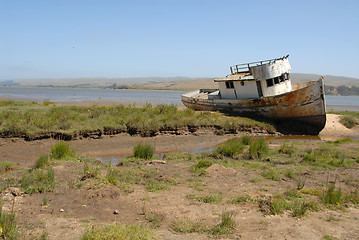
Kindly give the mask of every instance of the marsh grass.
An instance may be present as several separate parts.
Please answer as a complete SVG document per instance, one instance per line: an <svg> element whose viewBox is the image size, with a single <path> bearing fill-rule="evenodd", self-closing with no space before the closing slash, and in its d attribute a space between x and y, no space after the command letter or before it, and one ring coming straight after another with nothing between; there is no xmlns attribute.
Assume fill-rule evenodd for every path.
<svg viewBox="0 0 359 240"><path fill-rule="evenodd" d="M151 159L153 157L154 153L155 150L153 146L149 144L136 144L134 147L133 152L133 156L137 158L146 159Z"/></svg>
<svg viewBox="0 0 359 240"><path fill-rule="evenodd" d="M99 178L100 171L100 167L95 165L93 165L87 162L84 163L83 171L83 175L82 180L94 178Z"/></svg>
<svg viewBox="0 0 359 240"><path fill-rule="evenodd" d="M115 185L117 185L118 181L118 171L115 170L113 166L109 167L106 175L106 179L108 183Z"/></svg>
<svg viewBox="0 0 359 240"><path fill-rule="evenodd" d="M248 154L250 159L261 159L265 153L266 154L269 150L269 148L264 138L258 138L251 142L249 147Z"/></svg>
<svg viewBox="0 0 359 240"><path fill-rule="evenodd" d="M146 207L144 205L142 208L142 212L145 218L150 224L151 228L159 228L161 226L161 222L164 220L165 216L162 214L147 211Z"/></svg>
<svg viewBox="0 0 359 240"><path fill-rule="evenodd" d="M47 169L33 169L31 170L27 173L23 175L20 181L21 186L24 190L25 193L29 193L29 194L37 192L44 193L42 192L53 191L55 186L55 175L54 170L50 167L45 168Z"/></svg>
<svg viewBox="0 0 359 240"><path fill-rule="evenodd" d="M208 159L202 159L200 160L195 164L191 166L191 169L195 174L202 175L205 173L205 169L206 169L211 166L213 165L213 161L212 161Z"/></svg>
<svg viewBox="0 0 359 240"><path fill-rule="evenodd" d="M174 231L176 232L187 233L203 233L215 235L227 235L232 233L235 229L237 225L234 219L234 212L230 211L224 211L220 214L221 218L221 219L220 223L214 226L210 226L206 224L199 221L185 220L178 220L174 221L170 224L170 228Z"/></svg>
<svg viewBox="0 0 359 240"><path fill-rule="evenodd" d="M3 161L1 162L0 163L0 173L5 172L6 172L10 171L14 169L15 163L8 161Z"/></svg>
<svg viewBox="0 0 359 240"><path fill-rule="evenodd" d="M245 145L249 145L252 141L252 138L249 136L242 136L242 137L238 139L238 138L231 139L220 145L215 152L216 153L225 156L229 157L233 157L237 156L242 153L245 147Z"/></svg>
<svg viewBox="0 0 359 240"><path fill-rule="evenodd" d="M33 167L36 169L43 168L49 166L49 159L48 155L44 154L40 156L36 161Z"/></svg>
<svg viewBox="0 0 359 240"><path fill-rule="evenodd" d="M101 107L95 106L87 107L65 106L53 106L41 104L7 101L9 102L0 101L0 132L9 136L24 136L29 139L36 138L43 136L64 136L69 139L81 136L89 136L95 132L102 134L114 134L126 132L132 135L137 134L144 136L153 136L162 131L195 130L200 127L214 127L223 131L232 133L245 128L253 128L275 132L274 126L268 123L261 122L242 117L229 117L222 113L196 112L190 109L180 110L174 105L160 105L154 106L147 104L141 108L134 105L125 106L121 105L108 107Z"/></svg>
<svg viewBox="0 0 359 240"><path fill-rule="evenodd" d="M67 158L75 158L76 156L76 154L74 150L70 148L69 144L63 141L60 141L51 148L49 157L53 159L59 160Z"/></svg>
<svg viewBox="0 0 359 240"><path fill-rule="evenodd" d="M81 237L80 240L100 240L121 239L142 240L152 240L159 239L155 232L148 228L142 226L134 225L130 225L110 224L112 225L107 225L96 227L92 227L85 232Z"/></svg>
<svg viewBox="0 0 359 240"><path fill-rule="evenodd" d="M292 156L297 150L294 146L294 144L292 143L291 143L286 142L282 143L279 149L278 148L279 153L288 154L286 155Z"/></svg>
<svg viewBox="0 0 359 240"><path fill-rule="evenodd" d="M295 217L302 217L306 215L309 208L308 205L305 201L301 200L294 200L292 207L292 216Z"/></svg>
<svg viewBox="0 0 359 240"><path fill-rule="evenodd" d="M229 202L233 204L245 203L254 202L255 202L255 198L254 200L249 194L239 194L239 195L232 197L230 201Z"/></svg>
<svg viewBox="0 0 359 240"><path fill-rule="evenodd" d="M276 181L280 181L281 179L281 169L271 168L272 169L264 170L261 175L265 178L268 179Z"/></svg>
<svg viewBox="0 0 359 240"><path fill-rule="evenodd" d="M358 117L350 116L351 115L340 116L340 121L338 121L346 127L350 129L354 127L359 124L359 122Z"/></svg>
<svg viewBox="0 0 359 240"><path fill-rule="evenodd" d="M173 231L183 233L208 233L210 229L210 227L203 223L198 221L184 220L177 220L170 223L170 227Z"/></svg>
<svg viewBox="0 0 359 240"><path fill-rule="evenodd" d="M199 196L201 195L192 194L187 195L188 198L194 200L198 202L207 203L220 203L222 201L222 197L221 194L214 194Z"/></svg>
<svg viewBox="0 0 359 240"><path fill-rule="evenodd" d="M15 219L15 213L13 212L8 213L3 211L1 203L0 204L0 238L5 239L14 239L14 240L18 238L18 234L17 227Z"/></svg>
<svg viewBox="0 0 359 240"><path fill-rule="evenodd" d="M329 184L326 191L324 193L323 191L322 199L323 203L328 204L337 205L341 205L343 202L343 196L341 188L336 189L335 184L334 182L333 184Z"/></svg>
<svg viewBox="0 0 359 240"><path fill-rule="evenodd" d="M230 211L225 211L221 213L221 222L217 225L212 228L210 232L214 235L223 235L232 233L235 229L237 225L235 221L234 220L234 212Z"/></svg>

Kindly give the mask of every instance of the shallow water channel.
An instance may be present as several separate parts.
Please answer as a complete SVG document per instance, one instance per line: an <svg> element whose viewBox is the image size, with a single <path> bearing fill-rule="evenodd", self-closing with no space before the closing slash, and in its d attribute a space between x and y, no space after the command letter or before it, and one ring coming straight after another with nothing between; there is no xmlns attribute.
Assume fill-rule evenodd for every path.
<svg viewBox="0 0 359 240"><path fill-rule="evenodd" d="M312 142L319 142L328 140L327 137L316 136L304 135L290 135L276 136L264 136L268 142L271 143L281 143L287 141L291 141ZM179 152L186 153L184 152L193 153L205 153L214 151L217 147L217 145L215 146L203 147L199 148L195 148L188 150L168 152L158 152L154 154L154 159L163 159L165 155L169 153ZM92 156L101 160L103 163L116 165L126 158L131 156L131 154L113 154L115 155L97 156ZM330 140L334 141L348 137L340 136L330 137ZM350 138L354 140L359 140L359 136L353 136L347 138ZM254 136L254 138L263 137L263 136ZM239 138L238 136L233 138Z"/></svg>

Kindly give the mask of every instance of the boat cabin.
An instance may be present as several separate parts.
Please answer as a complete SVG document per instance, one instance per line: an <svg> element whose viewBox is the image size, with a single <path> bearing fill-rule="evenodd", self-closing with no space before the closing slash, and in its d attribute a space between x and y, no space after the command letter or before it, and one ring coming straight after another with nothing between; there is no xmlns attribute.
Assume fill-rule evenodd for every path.
<svg viewBox="0 0 359 240"><path fill-rule="evenodd" d="M243 64L233 66L230 68L231 74L224 78L215 79L215 82L218 82L220 93L222 99L240 99L266 97L283 94L292 91L292 86L289 74L291 68L289 63L288 56L276 59L262 61Z"/></svg>

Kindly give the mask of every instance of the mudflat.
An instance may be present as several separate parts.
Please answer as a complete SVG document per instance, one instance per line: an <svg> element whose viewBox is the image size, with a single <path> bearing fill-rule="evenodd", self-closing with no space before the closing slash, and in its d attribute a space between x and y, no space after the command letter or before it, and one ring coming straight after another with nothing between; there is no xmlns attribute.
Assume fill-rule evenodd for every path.
<svg viewBox="0 0 359 240"><path fill-rule="evenodd" d="M54 160L50 165L55 175L54 189L25 194L20 182L41 154L50 154L51 147L57 144L59 140L49 139L26 141L20 138L0 138L0 153L1 161L10 161L16 164L0 174L2 207L4 212L15 212L20 239L38 238L43 233L50 239L78 239L92 226L101 226L115 223L140 225L150 229L161 239L359 239L359 212L358 208L359 168L358 158L359 144L353 140L334 143L325 141L358 136L358 127L349 130L339 123L338 115L328 114L326 126L317 140L294 140L272 139L268 141L269 152L265 158L247 158L249 150L247 145L241 154L229 157L216 153L189 153L184 151L217 146L232 138L238 138L245 134L234 134L216 135L212 130L202 130L186 135L175 135L167 134L150 137L131 136L127 134L104 136L98 139L84 138L65 142L78 154L75 160ZM157 153L166 153L160 161L129 158L117 167L99 163L95 156L132 155L134 145L140 143L153 145ZM341 189L342 197L338 204L325 203L323 199L331 183L335 185L334 193ZM225 213L235 222L230 226L222 225ZM8 186L18 187L21 193L16 193ZM111 171L117 172L113 179L108 177ZM205 167L198 166L202 160ZM96 171L89 175L89 169ZM80 160L87 156L90 160Z"/></svg>

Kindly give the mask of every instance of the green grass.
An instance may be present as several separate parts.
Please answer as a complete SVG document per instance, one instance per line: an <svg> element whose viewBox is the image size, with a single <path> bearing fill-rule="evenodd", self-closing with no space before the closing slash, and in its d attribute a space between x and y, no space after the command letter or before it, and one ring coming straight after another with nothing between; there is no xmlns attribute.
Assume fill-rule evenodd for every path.
<svg viewBox="0 0 359 240"><path fill-rule="evenodd" d="M231 139L222 144L217 148L216 153L229 157L233 157L237 155L242 153L244 149L243 141L240 139L234 138L236 139Z"/></svg>
<svg viewBox="0 0 359 240"><path fill-rule="evenodd" d="M177 220L172 222L171 221L170 227L173 231L183 233L208 233L210 229L210 227L203 223L198 221L184 220Z"/></svg>
<svg viewBox="0 0 359 240"><path fill-rule="evenodd" d="M179 220L173 221L170 225L170 227L173 231L183 233L203 233L215 235L227 235L232 233L235 229L237 225L235 221L234 220L234 213L230 211L225 211L221 213L221 222L218 224L212 227L206 224L199 221L183 220Z"/></svg>
<svg viewBox="0 0 359 240"><path fill-rule="evenodd" d="M233 204L246 203L250 202L254 202L255 200L248 194L239 194L239 195L232 197L230 201L229 202Z"/></svg>
<svg viewBox="0 0 359 240"><path fill-rule="evenodd" d="M75 151L70 148L69 144L63 141L60 141L51 148L49 157L53 159L59 160L67 158L72 158L76 157L76 155Z"/></svg>
<svg viewBox="0 0 359 240"><path fill-rule="evenodd" d="M81 236L80 240L152 240L159 239L153 230L141 226L133 225L127 225L113 224L111 225L106 225L97 227L93 227L88 230Z"/></svg>
<svg viewBox="0 0 359 240"><path fill-rule="evenodd" d="M48 155L43 154L43 155L40 156L36 161L34 165L34 167L35 169L42 168L49 166L49 159Z"/></svg>
<svg viewBox="0 0 359 240"><path fill-rule="evenodd" d="M8 239L13 240L18 239L18 233L15 218L15 213L11 212L10 213L4 212L2 211L2 207L0 203L0 239Z"/></svg>
<svg viewBox="0 0 359 240"><path fill-rule="evenodd" d="M146 208L144 206L142 209L143 215L144 215L146 220L150 223L151 228L159 228L161 225L161 223L164 219L164 215L157 213L152 212L148 212Z"/></svg>
<svg viewBox="0 0 359 240"><path fill-rule="evenodd" d="M195 164L191 166L191 170L195 173L199 175L205 174L204 173L205 169L206 169L211 166L213 165L213 161L212 161L208 159L202 159L200 160Z"/></svg>
<svg viewBox="0 0 359 240"><path fill-rule="evenodd" d="M328 185L327 189L324 193L323 191L322 199L323 203L328 204L337 205L341 205L343 202L343 196L341 188L336 189L335 184L331 184L329 185Z"/></svg>
<svg viewBox="0 0 359 240"><path fill-rule="evenodd" d="M5 172L6 172L10 171L14 169L15 163L8 161L3 161L1 162L0 163L0 173Z"/></svg>
<svg viewBox="0 0 359 240"><path fill-rule="evenodd" d="M286 155L292 156L297 150L294 146L294 144L292 143L291 143L286 142L282 143L278 151L280 152L278 153L288 154Z"/></svg>
<svg viewBox="0 0 359 240"><path fill-rule="evenodd" d="M213 194L200 196L200 195L193 194L189 194L187 197L193 200L204 203L220 203L222 201L222 197L221 194Z"/></svg>
<svg viewBox="0 0 359 240"><path fill-rule="evenodd" d="M276 181L280 181L281 179L280 169L270 168L272 169L264 170L261 175L266 179L268 179Z"/></svg>
<svg viewBox="0 0 359 240"><path fill-rule="evenodd" d="M259 138L257 139L256 139L250 143L249 150L248 149L249 158L254 159L261 159L265 153L267 153L269 150L269 148L264 138Z"/></svg>
<svg viewBox="0 0 359 240"><path fill-rule="evenodd" d="M41 193L49 191L53 191L55 186L55 177L54 170L50 167L45 168L47 169L34 169L23 175L20 181L21 186L23 189L25 193L32 193L39 192Z"/></svg>
<svg viewBox="0 0 359 240"><path fill-rule="evenodd" d="M151 159L153 157L155 149L154 148L154 147L149 144L136 144L134 147L133 152L133 156L137 158L146 159Z"/></svg>
<svg viewBox="0 0 359 240"><path fill-rule="evenodd" d="M180 131L184 129L194 131L199 127L207 127L221 129L225 132L235 132L239 130L253 128L273 132L275 131L274 126L269 124L242 117L229 117L222 113L196 112L190 109L178 110L176 106L172 105L160 105L154 106L147 104L142 107L138 107L131 105L126 107L122 105L107 107L102 107L94 106L88 107L66 106L47 106L42 104L6 101L0 101L0 133L9 136L24 136L30 139L35 139L42 136L46 136L64 140L76 138L82 136L87 137L94 133L98 135L105 134L115 134L125 132L131 134L139 134L142 136L153 136L162 131Z"/></svg>
<svg viewBox="0 0 359 240"><path fill-rule="evenodd" d="M211 230L211 234L216 235L220 235L229 234L233 232L237 225L235 221L234 220L234 213L230 211L225 211L221 213L221 221L218 225L214 226Z"/></svg>

